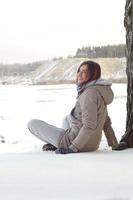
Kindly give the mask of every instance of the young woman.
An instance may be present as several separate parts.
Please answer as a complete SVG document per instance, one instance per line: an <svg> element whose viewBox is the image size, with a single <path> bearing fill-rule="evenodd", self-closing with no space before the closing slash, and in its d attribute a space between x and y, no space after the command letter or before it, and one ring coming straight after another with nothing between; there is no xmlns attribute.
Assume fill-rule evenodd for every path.
<svg viewBox="0 0 133 200"><path fill-rule="evenodd" d="M109 146L117 145L117 140L112 129L110 119L107 113L107 105L111 103L114 97L113 93L111 89L111 84L104 80L100 79L101 75L101 69L99 64L95 62L91 61L86 61L81 63L78 69L77 74L76 80L77 86L77 90L78 94L76 103L70 114L69 121L69 127L65 128L59 128L51 125L43 121L36 119L31 120L28 124L28 127L31 133L48 144L43 145L43 150L55 150L55 153L64 154L68 153L85 152L93 151L98 150L102 135L102 131L104 128L105 135L107 139Z"/></svg>

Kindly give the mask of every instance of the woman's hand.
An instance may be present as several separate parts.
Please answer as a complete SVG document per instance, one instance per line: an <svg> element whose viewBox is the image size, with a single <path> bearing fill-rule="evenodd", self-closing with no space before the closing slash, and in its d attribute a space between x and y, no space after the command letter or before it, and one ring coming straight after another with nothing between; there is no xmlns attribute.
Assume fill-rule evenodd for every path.
<svg viewBox="0 0 133 200"><path fill-rule="evenodd" d="M72 149L68 148L59 148L55 150L55 153L58 154L62 154L75 153Z"/></svg>

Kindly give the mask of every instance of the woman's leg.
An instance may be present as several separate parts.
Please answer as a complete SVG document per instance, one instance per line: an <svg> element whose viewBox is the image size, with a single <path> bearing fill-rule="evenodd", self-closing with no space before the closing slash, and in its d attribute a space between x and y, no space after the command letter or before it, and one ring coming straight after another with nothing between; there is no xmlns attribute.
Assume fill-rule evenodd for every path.
<svg viewBox="0 0 133 200"><path fill-rule="evenodd" d="M41 140L45 142L49 143L55 146L56 147L58 147L58 142L59 138L63 133L64 135L65 130L61 128L58 128L43 121L36 119L31 120L28 124L28 127L31 133Z"/></svg>

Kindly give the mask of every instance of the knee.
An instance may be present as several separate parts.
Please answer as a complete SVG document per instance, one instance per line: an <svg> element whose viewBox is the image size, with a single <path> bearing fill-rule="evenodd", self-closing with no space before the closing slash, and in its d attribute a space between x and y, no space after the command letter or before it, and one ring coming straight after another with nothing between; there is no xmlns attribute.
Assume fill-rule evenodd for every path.
<svg viewBox="0 0 133 200"><path fill-rule="evenodd" d="M39 120L35 119L33 119L29 121L27 125L27 126L31 133L33 133L35 128L36 127Z"/></svg>

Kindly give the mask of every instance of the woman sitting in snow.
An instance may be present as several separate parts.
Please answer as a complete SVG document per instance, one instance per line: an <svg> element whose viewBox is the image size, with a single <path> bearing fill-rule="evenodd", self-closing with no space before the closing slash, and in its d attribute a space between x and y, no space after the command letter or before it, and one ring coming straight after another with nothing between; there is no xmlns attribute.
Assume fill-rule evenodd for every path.
<svg viewBox="0 0 133 200"><path fill-rule="evenodd" d="M85 61L81 63L77 71L77 75L76 79L78 96L77 95L77 100L75 106L72 110L69 117L67 116L65 119L65 124L64 128L58 128L43 121L36 119L31 120L28 124L28 127L31 133L43 141L47 143L43 146L43 150L55 150L55 153L59 154L63 154L81 152L86 152L98 150L102 135L102 130L104 130L105 135L107 139L108 145L113 147L117 144L117 140L111 126L111 122L108 116L107 111L107 105L111 103L113 99L113 93L111 89L111 83L108 82L102 79L100 79L101 75L101 71L100 66L98 63L91 61Z"/></svg>

